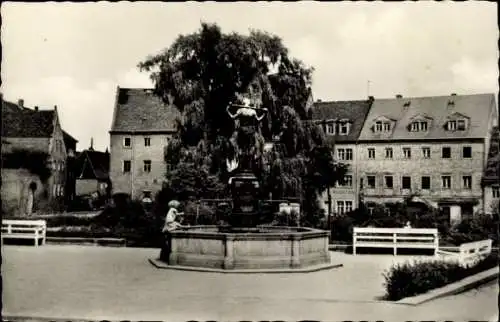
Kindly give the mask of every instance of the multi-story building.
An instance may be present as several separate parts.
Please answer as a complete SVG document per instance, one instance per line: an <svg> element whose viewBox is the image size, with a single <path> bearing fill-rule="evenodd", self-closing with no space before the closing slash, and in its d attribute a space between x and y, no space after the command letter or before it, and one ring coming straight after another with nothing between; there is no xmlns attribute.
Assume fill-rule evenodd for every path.
<svg viewBox="0 0 500 322"><path fill-rule="evenodd" d="M484 213L489 214L499 214L500 208L500 133L500 129L496 126L492 132L488 156L488 159L483 178L483 190L484 200L483 204L484 208Z"/></svg>
<svg viewBox="0 0 500 322"><path fill-rule="evenodd" d="M176 121L180 114L174 107L164 104L161 99L154 95L152 89L134 89L117 87L117 91L110 136L110 176L113 194L122 193L129 195L133 199L154 198L154 194L160 190L165 179L167 168L164 157L165 149L176 130Z"/></svg>
<svg viewBox="0 0 500 322"><path fill-rule="evenodd" d="M417 195L434 205L449 211L451 221L460 220L462 214L470 214L483 209L481 181L487 160L491 131L497 124L498 115L494 94L462 95L453 94L449 96L406 98L399 95L394 99L375 99L366 119L357 144L357 164L359 183L365 201L385 202L402 200L409 195Z"/></svg>
<svg viewBox="0 0 500 322"><path fill-rule="evenodd" d="M91 140L91 146L79 153L75 161L74 171L76 179L76 185L75 192L76 196L91 196L95 198L104 198L109 197L110 186L109 171L110 155L108 150L102 152L94 150L92 139Z"/></svg>
<svg viewBox="0 0 500 322"><path fill-rule="evenodd" d="M2 100L2 154L8 154L17 150L22 150L30 152L42 152L48 155L48 162L51 172L50 177L43 183L38 176L13 163L8 167L2 167L2 202L9 213L20 215L29 215L35 211L56 211L64 209L64 194L65 190L67 153L64 132L61 127L56 105L53 110L39 110L37 106L33 110L24 107L23 100L19 100L18 105L6 101Z"/></svg>
<svg viewBox="0 0 500 322"><path fill-rule="evenodd" d="M357 141L362 129L365 119L368 114L373 98L367 100L349 101L336 101L324 102L318 101L313 105L312 114L312 118L316 124L320 124L325 133L326 139L333 149L334 153L334 159L349 166L348 172L342 184L338 184L324 193L321 198L320 203L327 214L348 212L358 207L359 198L359 185L355 184L359 181L358 176L357 150L356 147Z"/></svg>

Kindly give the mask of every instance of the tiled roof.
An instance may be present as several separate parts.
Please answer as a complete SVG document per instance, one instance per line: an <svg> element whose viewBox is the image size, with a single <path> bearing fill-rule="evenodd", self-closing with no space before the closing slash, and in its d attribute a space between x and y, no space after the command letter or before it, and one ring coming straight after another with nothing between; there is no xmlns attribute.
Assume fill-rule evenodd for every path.
<svg viewBox="0 0 500 322"><path fill-rule="evenodd" d="M51 137L54 129L53 123L55 115L55 110L49 110L35 111L27 109L21 110L12 110L7 101L3 103L2 110L2 128L1 133L2 137Z"/></svg>
<svg viewBox="0 0 500 322"><path fill-rule="evenodd" d="M109 177L109 172L110 154L105 152L96 151L90 150L84 150L83 152L79 153L76 161L75 168L75 173L77 178L82 179L90 179L107 180Z"/></svg>
<svg viewBox="0 0 500 322"><path fill-rule="evenodd" d="M500 129L497 127L495 127L492 134L490 144L488 155L487 163L485 168L485 172L483 178L483 184L500 184Z"/></svg>
<svg viewBox="0 0 500 322"><path fill-rule="evenodd" d="M495 99L493 94L477 94L473 95L461 95L407 98L381 99L375 99L366 120L358 140L409 140L432 139L469 138L484 138L487 136L489 120L490 117L497 117L491 113L495 110ZM466 131L445 131L445 124L447 119L454 114L460 114L468 118L470 123ZM373 121L380 117L385 117L396 121L394 127L390 133L386 134L375 133L372 129ZM432 119L426 132L410 132L408 129L411 119L417 115L430 117Z"/></svg>
<svg viewBox="0 0 500 322"><path fill-rule="evenodd" d="M152 89L140 89L118 88L117 93L115 107L111 132L129 132L133 131L146 132L170 132L176 130L176 120L180 115L179 111L174 107L165 105L158 97L154 95Z"/></svg>
<svg viewBox="0 0 500 322"><path fill-rule="evenodd" d="M364 121L370 109L370 100L357 100L353 101L341 101L319 102L315 102L312 109L312 120L349 119L352 123L350 131L348 135L332 135L334 136L327 135L327 140L339 142L353 142L357 140L363 126Z"/></svg>

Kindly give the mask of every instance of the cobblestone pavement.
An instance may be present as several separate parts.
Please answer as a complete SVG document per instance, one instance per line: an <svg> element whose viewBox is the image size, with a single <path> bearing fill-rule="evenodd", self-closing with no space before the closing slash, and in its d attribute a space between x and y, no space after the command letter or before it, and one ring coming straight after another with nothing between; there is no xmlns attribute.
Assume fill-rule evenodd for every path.
<svg viewBox="0 0 500 322"><path fill-rule="evenodd" d="M437 300L415 307L376 301L377 297L383 295L383 279L382 272L395 261L406 261L409 257L397 257L382 255L369 255L353 256L336 252L331 254L345 267L324 271L301 274L259 274L253 275L206 273L156 269L146 260L157 256L159 250L153 249L93 247L79 246L55 246L47 245L37 249L29 246L4 246L2 250L3 302L3 315L62 318L147 320L224 320L317 319L325 321L367 319L371 320L398 321L411 319L442 320L489 320L497 314L497 301L498 287L496 283L462 294Z"/></svg>

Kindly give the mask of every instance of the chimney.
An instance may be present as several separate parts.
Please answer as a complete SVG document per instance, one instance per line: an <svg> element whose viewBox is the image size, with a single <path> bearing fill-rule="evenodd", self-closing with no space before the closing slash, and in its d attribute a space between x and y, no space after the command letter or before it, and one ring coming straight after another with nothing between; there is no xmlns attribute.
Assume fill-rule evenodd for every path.
<svg viewBox="0 0 500 322"><path fill-rule="evenodd" d="M91 138L90 145L90 146L89 150L91 151L95 150L93 148L93 138Z"/></svg>
<svg viewBox="0 0 500 322"><path fill-rule="evenodd" d="M374 96L368 96L368 100L371 102L375 101L374 100Z"/></svg>
<svg viewBox="0 0 500 322"><path fill-rule="evenodd" d="M398 94L397 93L396 98L401 99L403 96L400 94Z"/></svg>
<svg viewBox="0 0 500 322"><path fill-rule="evenodd" d="M57 111L57 105L54 105L54 110Z"/></svg>
<svg viewBox="0 0 500 322"><path fill-rule="evenodd" d="M23 99L19 99L18 102L18 107L21 109L25 108L24 107L24 101Z"/></svg>
<svg viewBox="0 0 500 322"><path fill-rule="evenodd" d="M317 99L316 101L317 103L321 103L323 101L321 99Z"/></svg>
<svg viewBox="0 0 500 322"><path fill-rule="evenodd" d="M451 93L451 96L456 96L458 94L454 93Z"/></svg>
<svg viewBox="0 0 500 322"><path fill-rule="evenodd" d="M35 106L34 109L36 111L40 110L39 109L38 106Z"/></svg>

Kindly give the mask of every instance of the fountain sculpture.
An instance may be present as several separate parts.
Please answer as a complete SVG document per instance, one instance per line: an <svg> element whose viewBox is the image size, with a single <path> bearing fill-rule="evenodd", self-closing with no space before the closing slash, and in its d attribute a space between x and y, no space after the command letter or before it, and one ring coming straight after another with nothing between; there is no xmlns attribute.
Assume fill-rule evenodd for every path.
<svg viewBox="0 0 500 322"><path fill-rule="evenodd" d="M242 104L231 104L227 109L228 114L235 122L235 131L230 141L236 149L236 156L227 162L231 172L230 181L232 210L228 220L228 226L190 226L171 232L171 251L169 268L189 267L201 270L210 269L252 271L294 269L301 270L314 269L336 266L331 264L328 248L329 232L305 227L282 227L261 225L261 213L259 207L259 197L260 184L252 170L253 161L258 153L255 142L258 138L259 123L267 113L266 109L252 106L249 99L244 99ZM158 260L154 260L156 266L163 266Z"/></svg>

